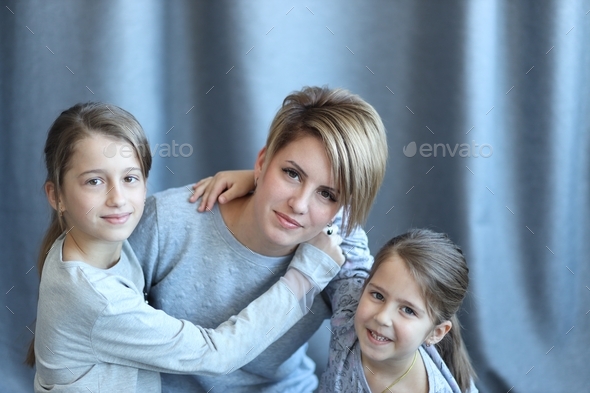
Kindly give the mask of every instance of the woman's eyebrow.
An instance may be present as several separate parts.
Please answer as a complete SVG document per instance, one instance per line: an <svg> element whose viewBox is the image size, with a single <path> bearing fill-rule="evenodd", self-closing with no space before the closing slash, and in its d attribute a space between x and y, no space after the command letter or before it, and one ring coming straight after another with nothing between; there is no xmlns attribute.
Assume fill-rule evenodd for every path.
<svg viewBox="0 0 590 393"><path fill-rule="evenodd" d="M296 168L304 177L308 177L307 173L295 162L291 160L287 160L287 162L288 162Z"/></svg>
<svg viewBox="0 0 590 393"><path fill-rule="evenodd" d="M291 160L287 160L287 162L294 166L300 173L303 177L308 177L307 173L295 162ZM336 193L338 193L340 192L336 189L332 187L327 186L323 186L327 189Z"/></svg>

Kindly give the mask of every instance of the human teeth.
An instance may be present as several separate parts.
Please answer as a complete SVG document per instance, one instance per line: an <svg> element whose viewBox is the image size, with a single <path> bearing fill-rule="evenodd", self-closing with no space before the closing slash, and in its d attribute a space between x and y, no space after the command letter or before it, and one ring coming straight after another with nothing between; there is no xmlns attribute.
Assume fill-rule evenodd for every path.
<svg viewBox="0 0 590 393"><path fill-rule="evenodd" d="M380 341L391 341L387 338L379 335L378 336L375 332L371 331L370 332L371 335L375 340Z"/></svg>

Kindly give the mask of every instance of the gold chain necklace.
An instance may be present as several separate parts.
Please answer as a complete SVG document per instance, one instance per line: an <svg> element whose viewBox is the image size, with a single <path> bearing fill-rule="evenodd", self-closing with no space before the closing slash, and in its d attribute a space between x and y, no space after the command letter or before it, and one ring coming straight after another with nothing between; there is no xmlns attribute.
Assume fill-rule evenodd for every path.
<svg viewBox="0 0 590 393"><path fill-rule="evenodd" d="M387 391L390 391L390 388L397 384L399 382L410 372L414 365L416 360L418 351L416 351L412 362L410 366L406 371L404 374L403 374L385 389L382 393L387 393Z"/></svg>

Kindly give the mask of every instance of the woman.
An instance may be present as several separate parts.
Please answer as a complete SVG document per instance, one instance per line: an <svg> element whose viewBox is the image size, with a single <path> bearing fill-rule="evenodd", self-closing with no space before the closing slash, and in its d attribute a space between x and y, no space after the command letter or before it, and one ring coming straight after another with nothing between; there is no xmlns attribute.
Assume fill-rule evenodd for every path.
<svg viewBox="0 0 590 393"><path fill-rule="evenodd" d="M354 283L353 277L367 277L372 262L365 233L358 226L364 222L383 179L387 156L387 146L384 127L377 112L359 97L345 90L310 87L289 95L274 118L265 147L259 152L254 168L255 192L199 214L187 200L190 194L185 187L165 191L148 198L143 218L130 240L143 266L150 303L172 315L205 327L216 326L244 307L276 282L285 271L298 245L315 236L327 226L342 228L346 237L341 245L347 260L341 270L328 286L331 290L314 301L309 313L283 336L249 364L223 377L162 375L163 390L171 392L207 392L211 390L238 392L311 392L318 386L313 363L305 354L307 341L331 313L330 300L327 295ZM312 291L306 301L316 296Z"/></svg>

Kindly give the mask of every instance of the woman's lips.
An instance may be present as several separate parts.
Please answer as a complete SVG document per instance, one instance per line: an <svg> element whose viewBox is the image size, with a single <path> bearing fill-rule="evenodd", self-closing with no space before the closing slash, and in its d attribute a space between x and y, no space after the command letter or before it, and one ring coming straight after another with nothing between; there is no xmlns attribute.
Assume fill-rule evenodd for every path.
<svg viewBox="0 0 590 393"><path fill-rule="evenodd" d="M286 215L275 211L275 213L279 221L279 222L284 228L289 229L295 229L303 227L300 223Z"/></svg>

